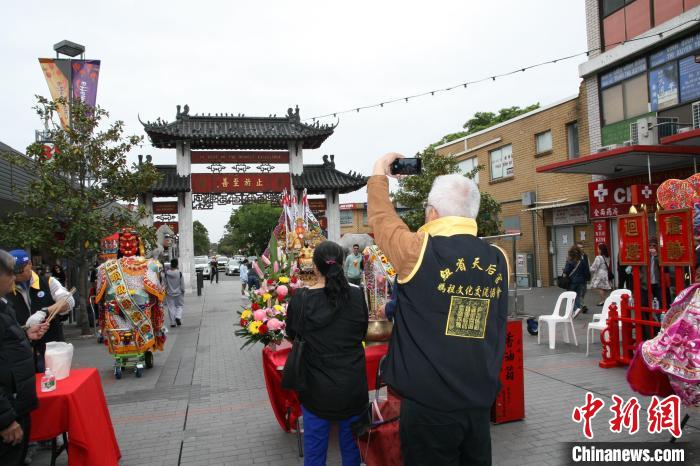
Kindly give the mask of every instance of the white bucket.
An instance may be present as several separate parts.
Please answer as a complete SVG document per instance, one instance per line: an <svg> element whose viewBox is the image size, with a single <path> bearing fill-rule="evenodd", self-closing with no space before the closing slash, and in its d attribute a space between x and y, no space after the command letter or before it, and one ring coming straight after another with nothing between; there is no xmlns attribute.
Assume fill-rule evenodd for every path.
<svg viewBox="0 0 700 466"><path fill-rule="evenodd" d="M62 342L49 342L46 344L45 361L45 367L50 368L58 381L67 378L69 375L72 362L73 352L73 344Z"/></svg>

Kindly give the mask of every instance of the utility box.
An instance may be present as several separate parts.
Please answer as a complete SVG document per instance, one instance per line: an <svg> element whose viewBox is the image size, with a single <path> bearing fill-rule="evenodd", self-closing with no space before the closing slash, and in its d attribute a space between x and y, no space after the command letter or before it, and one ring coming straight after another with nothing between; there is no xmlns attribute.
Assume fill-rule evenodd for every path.
<svg viewBox="0 0 700 466"><path fill-rule="evenodd" d="M518 288L528 288L532 287L534 272L534 257L532 253L516 253L516 280Z"/></svg>

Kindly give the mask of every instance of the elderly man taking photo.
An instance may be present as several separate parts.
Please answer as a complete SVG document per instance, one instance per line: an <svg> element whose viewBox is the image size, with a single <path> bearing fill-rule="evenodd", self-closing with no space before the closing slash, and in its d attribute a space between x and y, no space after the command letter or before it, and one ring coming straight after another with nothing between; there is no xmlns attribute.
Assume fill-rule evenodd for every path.
<svg viewBox="0 0 700 466"><path fill-rule="evenodd" d="M411 232L396 213L390 200L388 178L391 164L402 155L390 153L376 161L368 186L368 217L378 245L397 269L398 297L392 338L383 368L385 378L390 387L402 396L400 427L401 449L405 465L442 465L491 464L490 409L500 388L499 377L505 345L509 268L504 252L476 237L480 194L473 180L458 174L436 177L425 206L425 224L416 232Z"/></svg>
<svg viewBox="0 0 700 466"><path fill-rule="evenodd" d="M24 331L16 319L14 309L2 296L11 292L14 286L15 274L21 271L16 269L14 258L4 250L0 250L0 465L23 465L27 450L30 427L30 412L37 407L37 400L33 353L29 340L40 340L49 328L49 323L34 324Z"/></svg>

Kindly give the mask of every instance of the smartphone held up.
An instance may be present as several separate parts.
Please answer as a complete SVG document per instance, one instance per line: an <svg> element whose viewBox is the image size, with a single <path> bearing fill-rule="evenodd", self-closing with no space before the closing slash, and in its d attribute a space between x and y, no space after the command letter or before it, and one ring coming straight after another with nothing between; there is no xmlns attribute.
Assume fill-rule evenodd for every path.
<svg viewBox="0 0 700 466"><path fill-rule="evenodd" d="M398 158L392 162L390 171L392 175L417 175L421 173L422 167L422 160L419 158Z"/></svg>

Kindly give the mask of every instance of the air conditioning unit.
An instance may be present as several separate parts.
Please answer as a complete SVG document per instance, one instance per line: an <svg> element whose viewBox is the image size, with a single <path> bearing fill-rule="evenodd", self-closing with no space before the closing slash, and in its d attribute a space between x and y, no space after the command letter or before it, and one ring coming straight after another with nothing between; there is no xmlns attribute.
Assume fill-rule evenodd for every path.
<svg viewBox="0 0 700 466"><path fill-rule="evenodd" d="M697 129L700 128L700 101L692 103L692 115L693 129Z"/></svg>
<svg viewBox="0 0 700 466"><path fill-rule="evenodd" d="M537 200L536 192L535 191L532 191L528 192L522 193L522 205L526 207L529 207L535 204L536 204Z"/></svg>
<svg viewBox="0 0 700 466"><path fill-rule="evenodd" d="M650 118L643 118L636 121L638 138L636 144L645 145L658 145L658 120L655 116Z"/></svg>

